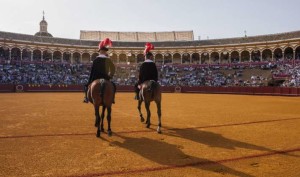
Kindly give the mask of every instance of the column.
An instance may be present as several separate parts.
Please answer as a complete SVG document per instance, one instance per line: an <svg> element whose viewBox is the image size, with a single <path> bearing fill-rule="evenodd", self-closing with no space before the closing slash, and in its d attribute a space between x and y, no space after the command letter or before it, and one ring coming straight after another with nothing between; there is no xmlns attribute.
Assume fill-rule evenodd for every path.
<svg viewBox="0 0 300 177"><path fill-rule="evenodd" d="M9 60L11 60L11 49L9 47Z"/></svg>
<svg viewBox="0 0 300 177"><path fill-rule="evenodd" d="M207 63L211 64L211 54L209 53L208 52L209 62Z"/></svg>
<svg viewBox="0 0 300 177"><path fill-rule="evenodd" d="M252 52L250 52L250 62L252 62Z"/></svg>
<svg viewBox="0 0 300 177"><path fill-rule="evenodd" d="M21 49L20 56L21 57L20 59L22 62L23 58L23 53Z"/></svg>
<svg viewBox="0 0 300 177"><path fill-rule="evenodd" d="M263 59L262 56L263 58L263 53L261 51L260 54L260 60L262 63Z"/></svg>
<svg viewBox="0 0 300 177"><path fill-rule="evenodd" d="M199 64L202 64L201 57L201 53L199 53Z"/></svg>
<svg viewBox="0 0 300 177"><path fill-rule="evenodd" d="M239 53L239 62L241 62L241 53Z"/></svg>
<svg viewBox="0 0 300 177"><path fill-rule="evenodd" d="M73 53L71 53L70 60L72 64L73 62Z"/></svg>
<svg viewBox="0 0 300 177"><path fill-rule="evenodd" d="M53 63L54 58L53 60L53 52L51 52L51 60Z"/></svg>
<svg viewBox="0 0 300 177"><path fill-rule="evenodd" d="M192 55L194 54L190 54L190 64L192 64Z"/></svg>
<svg viewBox="0 0 300 177"><path fill-rule="evenodd" d="M31 51L31 61L33 61L33 55L34 51Z"/></svg>
<svg viewBox="0 0 300 177"><path fill-rule="evenodd" d="M80 63L82 63L82 53L80 53Z"/></svg>
<svg viewBox="0 0 300 177"><path fill-rule="evenodd" d="M41 61L43 61L43 52L41 50Z"/></svg>
<svg viewBox="0 0 300 177"><path fill-rule="evenodd" d="M231 53L229 53L229 58L228 59L229 63L233 63L231 61Z"/></svg>
<svg viewBox="0 0 300 177"><path fill-rule="evenodd" d="M274 61L274 51L272 51L272 56L271 60Z"/></svg>

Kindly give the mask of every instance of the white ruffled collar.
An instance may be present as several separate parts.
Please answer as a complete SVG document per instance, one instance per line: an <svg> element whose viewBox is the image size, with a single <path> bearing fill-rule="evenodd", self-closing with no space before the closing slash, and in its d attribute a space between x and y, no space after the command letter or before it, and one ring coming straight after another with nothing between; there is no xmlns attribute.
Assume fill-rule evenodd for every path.
<svg viewBox="0 0 300 177"><path fill-rule="evenodd" d="M143 62L147 63L151 63L152 62L153 64L153 60L147 59Z"/></svg>
<svg viewBox="0 0 300 177"><path fill-rule="evenodd" d="M108 56L101 54L97 57L104 58L110 58Z"/></svg>

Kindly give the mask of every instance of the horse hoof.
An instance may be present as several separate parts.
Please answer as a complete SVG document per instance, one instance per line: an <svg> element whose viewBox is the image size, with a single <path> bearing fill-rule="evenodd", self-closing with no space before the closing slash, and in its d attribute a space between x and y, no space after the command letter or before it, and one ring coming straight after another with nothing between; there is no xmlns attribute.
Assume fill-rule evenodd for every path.
<svg viewBox="0 0 300 177"><path fill-rule="evenodd" d="M95 127L97 127L97 124L95 122Z"/></svg>
<svg viewBox="0 0 300 177"><path fill-rule="evenodd" d="M161 130L159 126L157 129L157 133L160 134L163 132Z"/></svg>
<svg viewBox="0 0 300 177"><path fill-rule="evenodd" d="M96 137L100 137L100 131L98 129L96 136Z"/></svg>
<svg viewBox="0 0 300 177"><path fill-rule="evenodd" d="M147 124L146 128L150 128L150 124Z"/></svg>
<svg viewBox="0 0 300 177"><path fill-rule="evenodd" d="M112 135L112 131L109 130L107 133L110 138Z"/></svg>
<svg viewBox="0 0 300 177"><path fill-rule="evenodd" d="M145 120L142 116L141 118L141 122L144 122Z"/></svg>
<svg viewBox="0 0 300 177"><path fill-rule="evenodd" d="M104 132L106 130L102 129L101 128L101 132Z"/></svg>

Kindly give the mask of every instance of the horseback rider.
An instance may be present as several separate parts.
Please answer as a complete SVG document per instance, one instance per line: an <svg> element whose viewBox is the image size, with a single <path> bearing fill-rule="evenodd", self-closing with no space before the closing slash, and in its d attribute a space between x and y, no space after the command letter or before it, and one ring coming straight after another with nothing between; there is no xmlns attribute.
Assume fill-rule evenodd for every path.
<svg viewBox="0 0 300 177"><path fill-rule="evenodd" d="M99 54L93 62L90 75L88 82L84 87L84 89L85 95L83 103L87 103L89 102L88 97L87 95L88 87L94 80L100 79L104 79L109 81L114 76L115 72L115 66L111 60L108 56L108 47L111 47L112 45L112 41L108 38L105 39L99 43ZM102 98L103 98L104 88L105 87L101 87L101 89L100 93ZM114 94L116 91L116 87L114 83L113 82L114 90Z"/></svg>
<svg viewBox="0 0 300 177"><path fill-rule="evenodd" d="M138 100L139 100L140 84L141 84L146 81L151 80L155 81L156 83L158 80L158 71L156 65L153 60L153 55L150 51L154 49L154 46L150 43L146 43L144 52L145 60L140 67L138 84L137 82L135 85L135 91L136 95L135 99Z"/></svg>

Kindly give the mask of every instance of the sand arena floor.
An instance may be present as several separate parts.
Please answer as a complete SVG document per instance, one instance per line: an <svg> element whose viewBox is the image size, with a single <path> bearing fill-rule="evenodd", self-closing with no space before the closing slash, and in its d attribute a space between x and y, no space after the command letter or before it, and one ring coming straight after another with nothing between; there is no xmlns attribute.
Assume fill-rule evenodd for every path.
<svg viewBox="0 0 300 177"><path fill-rule="evenodd" d="M144 124L140 122L136 103L133 99L133 93L118 93L116 97L117 104L113 106L112 117L112 123L113 137L108 137L106 133L101 134L101 138L95 138L96 129L94 125L94 112L92 104L82 104L83 93L10 93L8 94L0 94L0 176L72 176L76 177L93 176L130 176L161 177L236 176L296 177L300 175L300 98L288 97L252 96L228 95L174 94L163 94L162 113L163 134L156 134L157 117L155 104L151 103L152 117L152 124L151 129L146 129Z"/></svg>

